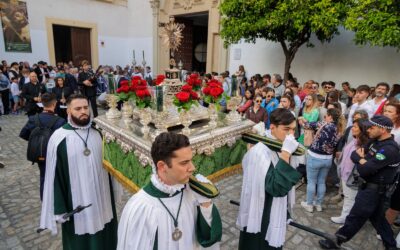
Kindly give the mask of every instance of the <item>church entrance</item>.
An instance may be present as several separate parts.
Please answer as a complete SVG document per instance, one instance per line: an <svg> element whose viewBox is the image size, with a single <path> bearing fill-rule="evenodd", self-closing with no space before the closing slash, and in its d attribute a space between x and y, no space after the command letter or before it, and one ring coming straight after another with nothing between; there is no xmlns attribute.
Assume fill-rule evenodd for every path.
<svg viewBox="0 0 400 250"><path fill-rule="evenodd" d="M175 54L175 59L177 64L182 61L184 70L192 71L196 71L202 73L206 72L207 56L207 47L208 25L208 20L209 16L208 12L203 12L199 13L193 13L185 15L179 15L175 16L175 23L182 23L186 26L183 31L183 40L182 44L179 49Z"/></svg>
<svg viewBox="0 0 400 250"><path fill-rule="evenodd" d="M90 64L92 60L91 55L91 47L90 34L91 30L88 28L83 28L54 24L52 25L53 31L54 46L55 58L56 62L67 62L72 61L75 65L79 65L82 60L88 60Z"/></svg>

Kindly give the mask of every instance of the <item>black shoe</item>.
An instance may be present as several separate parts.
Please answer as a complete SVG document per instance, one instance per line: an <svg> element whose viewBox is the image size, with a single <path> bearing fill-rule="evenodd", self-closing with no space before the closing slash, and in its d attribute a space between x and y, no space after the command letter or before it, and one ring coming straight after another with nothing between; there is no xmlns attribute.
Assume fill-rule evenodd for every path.
<svg viewBox="0 0 400 250"><path fill-rule="evenodd" d="M5 166L5 164L1 162L0 163L0 168L4 168Z"/></svg>
<svg viewBox="0 0 400 250"><path fill-rule="evenodd" d="M319 240L319 244L322 249L340 249L340 247L336 242L329 240L325 239L323 240Z"/></svg>

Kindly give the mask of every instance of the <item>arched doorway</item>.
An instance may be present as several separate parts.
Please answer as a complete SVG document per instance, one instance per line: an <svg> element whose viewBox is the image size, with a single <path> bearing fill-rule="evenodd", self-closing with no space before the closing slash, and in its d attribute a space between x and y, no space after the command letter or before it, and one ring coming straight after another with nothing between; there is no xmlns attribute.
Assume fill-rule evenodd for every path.
<svg viewBox="0 0 400 250"><path fill-rule="evenodd" d="M161 73L164 69L168 68L169 57L169 53L168 49L161 46L159 34L162 23L167 23L170 16L174 16L176 22L191 23L191 31L183 31L192 35L192 44L190 46L187 44L180 48L181 58L185 59L186 63L182 60L185 66L190 70L200 70L205 69L205 72L221 72L227 70L228 52L223 46L223 42L219 34L220 27L219 24L220 16L218 8L220 0L149 0L153 11L153 53L154 71ZM196 32L195 36L193 36L193 32ZM176 57L178 62L180 57Z"/></svg>

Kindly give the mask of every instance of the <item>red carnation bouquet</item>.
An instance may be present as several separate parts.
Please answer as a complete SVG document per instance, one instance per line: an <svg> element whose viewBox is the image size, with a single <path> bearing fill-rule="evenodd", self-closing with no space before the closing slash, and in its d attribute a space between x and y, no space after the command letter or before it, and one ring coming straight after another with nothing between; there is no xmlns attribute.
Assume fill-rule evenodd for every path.
<svg viewBox="0 0 400 250"><path fill-rule="evenodd" d="M135 97L135 93L133 89L131 87L131 83L127 80L123 80L120 82L120 86L116 91L116 96L117 96L119 101L123 101L124 102L129 100L133 100Z"/></svg>
<svg viewBox="0 0 400 250"><path fill-rule="evenodd" d="M132 77L131 81L125 80L121 81L120 86L117 90L117 95L119 100L124 102L127 101L131 100L135 101L137 107L141 108L145 108L150 106L151 104L151 95L147 87L147 81L138 76L133 76L135 77Z"/></svg>
<svg viewBox="0 0 400 250"><path fill-rule="evenodd" d="M226 97L225 93L224 95L224 90L221 83L218 81L214 79L211 79L203 89L204 98L203 98L205 102L215 104L215 105L218 111L219 109L219 104L222 98Z"/></svg>
<svg viewBox="0 0 400 250"><path fill-rule="evenodd" d="M132 82L131 88L135 93L135 102L137 107L140 108L145 108L151 106L151 95L148 89L147 82L146 80L142 79L139 77L133 77Z"/></svg>
<svg viewBox="0 0 400 250"><path fill-rule="evenodd" d="M161 84L165 79L165 75L160 75L162 74L158 75L157 76L155 80L155 85L157 85L157 86Z"/></svg>
<svg viewBox="0 0 400 250"><path fill-rule="evenodd" d="M199 91L201 88L202 80L200 79L198 74L191 74L186 81L191 87L192 85L192 89L195 91Z"/></svg>
<svg viewBox="0 0 400 250"><path fill-rule="evenodd" d="M181 112L182 109L189 111L192 105L198 105L199 96L198 95L189 84L183 85L181 91L176 94L173 101L173 104L178 107L178 112Z"/></svg>

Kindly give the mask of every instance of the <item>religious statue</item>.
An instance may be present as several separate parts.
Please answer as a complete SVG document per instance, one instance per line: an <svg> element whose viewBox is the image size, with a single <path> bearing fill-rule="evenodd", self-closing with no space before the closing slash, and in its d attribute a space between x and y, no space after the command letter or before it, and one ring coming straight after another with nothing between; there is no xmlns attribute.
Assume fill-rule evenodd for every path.
<svg viewBox="0 0 400 250"><path fill-rule="evenodd" d="M182 32L185 27L184 24L175 23L175 19L172 15L169 19L169 22L165 24L165 26L161 29L160 34L164 46L170 49L170 56L171 54L170 64L171 68L175 67L176 65L174 57L174 52L177 51L182 42L183 38L183 36Z"/></svg>

